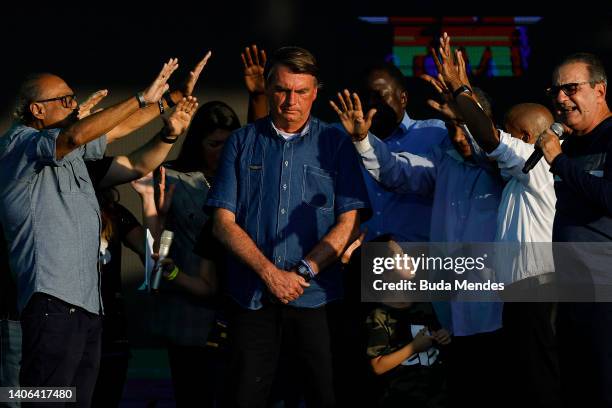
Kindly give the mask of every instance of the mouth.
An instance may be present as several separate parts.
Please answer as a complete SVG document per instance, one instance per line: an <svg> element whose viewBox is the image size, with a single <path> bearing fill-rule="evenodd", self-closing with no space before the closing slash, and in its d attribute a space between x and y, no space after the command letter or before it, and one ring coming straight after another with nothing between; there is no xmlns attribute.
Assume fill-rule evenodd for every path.
<svg viewBox="0 0 612 408"><path fill-rule="evenodd" d="M559 106L561 107L557 107L557 114L566 116L567 115L578 110L579 109L575 106Z"/></svg>

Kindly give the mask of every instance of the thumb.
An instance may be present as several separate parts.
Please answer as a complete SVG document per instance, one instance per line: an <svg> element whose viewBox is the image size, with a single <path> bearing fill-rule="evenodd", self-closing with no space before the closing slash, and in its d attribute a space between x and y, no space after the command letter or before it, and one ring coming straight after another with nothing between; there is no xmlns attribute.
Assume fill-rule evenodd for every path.
<svg viewBox="0 0 612 408"><path fill-rule="evenodd" d="M369 110L366 116L366 123L371 123L372 120L374 116L377 113L377 109L374 108Z"/></svg>

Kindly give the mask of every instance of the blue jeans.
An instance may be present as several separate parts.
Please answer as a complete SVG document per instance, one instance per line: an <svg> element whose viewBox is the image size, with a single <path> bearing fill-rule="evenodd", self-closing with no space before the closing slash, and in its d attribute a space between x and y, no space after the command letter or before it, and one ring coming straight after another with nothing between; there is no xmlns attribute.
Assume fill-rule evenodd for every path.
<svg viewBox="0 0 612 408"><path fill-rule="evenodd" d="M21 355L21 345L22 339L20 322L13 320L0 320L0 387L15 387L19 386L19 375ZM5 403L9 408L18 407L21 405L17 402L15 403Z"/></svg>

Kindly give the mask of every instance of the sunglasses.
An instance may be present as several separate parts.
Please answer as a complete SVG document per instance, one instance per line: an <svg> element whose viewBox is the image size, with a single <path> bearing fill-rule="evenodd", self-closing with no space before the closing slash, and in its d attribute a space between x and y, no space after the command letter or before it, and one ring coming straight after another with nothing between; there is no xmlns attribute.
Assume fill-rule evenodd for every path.
<svg viewBox="0 0 612 408"><path fill-rule="evenodd" d="M577 93L578 90L581 85L589 83L591 84L595 81L584 81L582 82L572 83L568 83L560 85L553 86L546 89L545 91L547 95L552 98L556 97L558 95L559 91L563 91L566 96L571 96Z"/></svg>
<svg viewBox="0 0 612 408"><path fill-rule="evenodd" d="M35 101L39 103L48 102L59 100L64 108L70 108L73 106L73 102L76 102L77 100L76 96L73 94L68 94L70 95L65 95L53 98Z"/></svg>

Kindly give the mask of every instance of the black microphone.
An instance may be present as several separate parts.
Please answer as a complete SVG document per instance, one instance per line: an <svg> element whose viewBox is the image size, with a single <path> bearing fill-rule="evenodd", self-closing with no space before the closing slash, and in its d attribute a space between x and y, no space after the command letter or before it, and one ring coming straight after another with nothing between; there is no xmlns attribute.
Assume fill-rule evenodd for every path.
<svg viewBox="0 0 612 408"><path fill-rule="evenodd" d="M168 256L170 248L172 243L173 237L173 232L168 230L164 230L161 235L160 240L159 252L159 256L156 267L154 271L153 280L151 287L154 290L158 290L162 273L161 261Z"/></svg>
<svg viewBox="0 0 612 408"><path fill-rule="evenodd" d="M522 170L523 173L526 174L540 161L543 156L543 151L538 145L534 146L534 151L527 160ZM562 137L564 129L560 123L555 122L551 125L550 129L560 138ZM544 134L547 132L543 132L538 138Z"/></svg>

